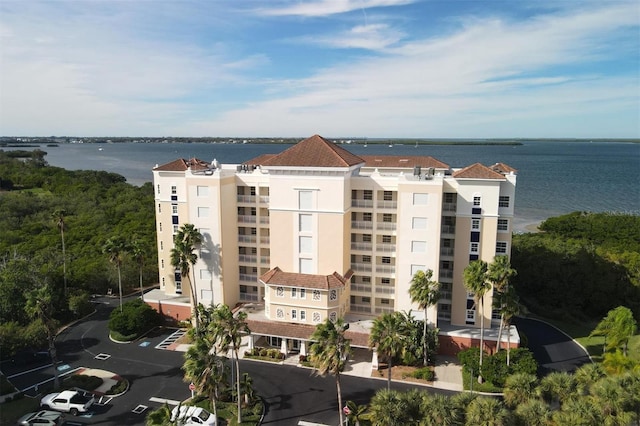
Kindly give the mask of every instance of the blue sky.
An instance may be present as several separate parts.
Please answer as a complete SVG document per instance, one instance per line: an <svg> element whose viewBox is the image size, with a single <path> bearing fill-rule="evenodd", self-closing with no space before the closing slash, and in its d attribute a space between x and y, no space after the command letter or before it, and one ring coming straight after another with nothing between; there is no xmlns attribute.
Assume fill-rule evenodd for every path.
<svg viewBox="0 0 640 426"><path fill-rule="evenodd" d="M640 5L637 1L543 0L493 1L449 0L318 0L100 1L96 0L48 1L1 0L0 5L0 135L305 137L317 133L327 137L501 138L522 137L640 138Z"/></svg>

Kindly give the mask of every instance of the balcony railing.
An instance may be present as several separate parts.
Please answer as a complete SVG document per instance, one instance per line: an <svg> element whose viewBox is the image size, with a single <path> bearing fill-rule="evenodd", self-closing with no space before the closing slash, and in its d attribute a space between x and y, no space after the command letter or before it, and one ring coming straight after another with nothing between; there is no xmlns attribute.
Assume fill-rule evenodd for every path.
<svg viewBox="0 0 640 426"><path fill-rule="evenodd" d="M450 301L452 297L452 292L450 291L440 291L440 300L448 300Z"/></svg>
<svg viewBox="0 0 640 426"><path fill-rule="evenodd" d="M350 304L350 311L356 313L354 312L367 313L371 313L371 307L372 306L368 305Z"/></svg>
<svg viewBox="0 0 640 426"><path fill-rule="evenodd" d="M441 247L440 250L440 254L444 256L453 256L454 254L454 248L448 247Z"/></svg>
<svg viewBox="0 0 640 426"><path fill-rule="evenodd" d="M439 278L442 279L452 279L453 277L453 270L441 269L439 272Z"/></svg>
<svg viewBox="0 0 640 426"><path fill-rule="evenodd" d="M257 237L254 235L238 235L238 242L245 243L256 243L257 241Z"/></svg>
<svg viewBox="0 0 640 426"><path fill-rule="evenodd" d="M372 229L373 227L373 222L371 221L352 221L351 224L352 229Z"/></svg>
<svg viewBox="0 0 640 426"><path fill-rule="evenodd" d="M263 204L268 204L269 202L269 196L259 196L259 202Z"/></svg>
<svg viewBox="0 0 640 426"><path fill-rule="evenodd" d="M371 272L373 266L369 263L351 263L351 269L358 272Z"/></svg>
<svg viewBox="0 0 640 426"><path fill-rule="evenodd" d="M260 243L263 244L269 244L270 242L270 237L268 236L264 236L266 237L260 237Z"/></svg>
<svg viewBox="0 0 640 426"><path fill-rule="evenodd" d="M444 234L455 234L455 226L451 225L442 225L441 228L441 232Z"/></svg>
<svg viewBox="0 0 640 426"><path fill-rule="evenodd" d="M351 249L354 250L367 251L371 251L372 249L372 243L364 242L352 242L351 245Z"/></svg>
<svg viewBox="0 0 640 426"><path fill-rule="evenodd" d="M395 273L395 266L393 265L387 265L383 266L381 265L377 265L376 268L376 272L380 273L393 274Z"/></svg>
<svg viewBox="0 0 640 426"><path fill-rule="evenodd" d="M449 321L451 320L451 316L450 312L444 312L438 311L438 319L441 320Z"/></svg>
<svg viewBox="0 0 640 426"><path fill-rule="evenodd" d="M393 313L394 313L394 308L390 307L376 307L375 312L376 314Z"/></svg>
<svg viewBox="0 0 640 426"><path fill-rule="evenodd" d="M352 207L371 208L373 207L373 200L353 199L351 201L351 205Z"/></svg>
<svg viewBox="0 0 640 426"><path fill-rule="evenodd" d="M257 293L240 293L239 296L240 300L243 301L258 301L259 296L258 295Z"/></svg>
<svg viewBox="0 0 640 426"><path fill-rule="evenodd" d="M375 292L378 294L394 294L395 292L395 288L392 286L376 286L375 288Z"/></svg>
<svg viewBox="0 0 640 426"><path fill-rule="evenodd" d="M443 211L455 212L457 209L457 203L443 203Z"/></svg>
<svg viewBox="0 0 640 426"><path fill-rule="evenodd" d="M256 199L256 196L252 195L237 195L237 202L242 203L255 203Z"/></svg>
<svg viewBox="0 0 640 426"><path fill-rule="evenodd" d="M258 279L257 275L245 274L240 274L239 276L239 280L243 282L253 283L255 284L258 280Z"/></svg>
<svg viewBox="0 0 640 426"><path fill-rule="evenodd" d="M397 251L396 250L396 245L394 244L393 244L380 243L376 244L376 251L380 252L384 252L388 253Z"/></svg>
<svg viewBox="0 0 640 426"><path fill-rule="evenodd" d="M377 203L377 207L381 209L396 209L397 207L397 201L391 201L385 200L383 201L378 201Z"/></svg>
<svg viewBox="0 0 640 426"><path fill-rule="evenodd" d="M270 222L270 217L268 216L261 216L260 219L260 223L263 224L269 224Z"/></svg>
<svg viewBox="0 0 640 426"><path fill-rule="evenodd" d="M351 290L354 291L360 292L371 293L371 285L362 284L360 283L352 283L351 286Z"/></svg>
<svg viewBox="0 0 640 426"><path fill-rule="evenodd" d="M270 262L270 257L268 256L261 256L260 259L260 263L268 265Z"/></svg>
<svg viewBox="0 0 640 426"><path fill-rule="evenodd" d="M257 256L255 255L248 255L240 254L239 257L239 261L241 262L256 263L257 261Z"/></svg>
<svg viewBox="0 0 640 426"><path fill-rule="evenodd" d="M380 230L396 230L397 226L397 224L392 222L378 222L377 225L377 229Z"/></svg>
<svg viewBox="0 0 640 426"><path fill-rule="evenodd" d="M250 215L238 215L238 223L256 223L257 217L258 216Z"/></svg>

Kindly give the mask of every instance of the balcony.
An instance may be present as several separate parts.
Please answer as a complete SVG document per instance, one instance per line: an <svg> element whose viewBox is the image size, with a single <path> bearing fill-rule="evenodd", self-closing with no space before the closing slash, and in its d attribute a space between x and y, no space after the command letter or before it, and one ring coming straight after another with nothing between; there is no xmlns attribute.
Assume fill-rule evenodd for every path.
<svg viewBox="0 0 640 426"><path fill-rule="evenodd" d="M351 201L351 205L352 207L365 208L372 208L373 206L373 200L353 199Z"/></svg>
<svg viewBox="0 0 640 426"><path fill-rule="evenodd" d="M260 237L260 243L263 244L269 244L270 242L270 237L268 236L264 236L266 237Z"/></svg>
<svg viewBox="0 0 640 426"><path fill-rule="evenodd" d="M441 247L440 250L440 254L443 256L453 256L454 254L455 249L451 247Z"/></svg>
<svg viewBox="0 0 640 426"><path fill-rule="evenodd" d="M390 201L384 200L386 201L378 201L377 203L377 207L380 209L397 209L397 201Z"/></svg>
<svg viewBox="0 0 640 426"><path fill-rule="evenodd" d="M376 286L375 289L375 293L378 294L392 295L395 294L395 288L392 286Z"/></svg>
<svg viewBox="0 0 640 426"><path fill-rule="evenodd" d="M257 302L259 298L258 294L256 293L240 293L239 296L240 301L250 301Z"/></svg>
<svg viewBox="0 0 640 426"><path fill-rule="evenodd" d="M350 304L350 312L355 313L357 312L362 313L371 313L371 306L369 305L355 304Z"/></svg>
<svg viewBox="0 0 640 426"><path fill-rule="evenodd" d="M377 265L376 268L376 272L380 273L389 274L395 274L395 266L393 265Z"/></svg>
<svg viewBox="0 0 640 426"><path fill-rule="evenodd" d="M260 263L264 265L269 265L270 261L270 256L261 256L260 259Z"/></svg>
<svg viewBox="0 0 640 426"><path fill-rule="evenodd" d="M269 202L269 196L259 196L259 203L264 204L268 204Z"/></svg>
<svg viewBox="0 0 640 426"><path fill-rule="evenodd" d="M351 224L352 229L372 229L373 227L373 222L371 221L352 221Z"/></svg>
<svg viewBox="0 0 640 426"><path fill-rule="evenodd" d="M440 299L441 301L445 301L446 300L451 301L452 296L452 292L450 291L440 291Z"/></svg>
<svg viewBox="0 0 640 426"><path fill-rule="evenodd" d="M255 284L258 280L258 279L257 275L246 274L242 274L242 272L239 276L239 280L242 282L245 282Z"/></svg>
<svg viewBox="0 0 640 426"><path fill-rule="evenodd" d="M254 265L257 261L257 256L255 255L250 255L240 254L239 257L239 262L252 263L254 263Z"/></svg>
<svg viewBox="0 0 640 426"><path fill-rule="evenodd" d="M257 219L257 216L253 215L238 215L237 219L238 223L256 223Z"/></svg>
<svg viewBox="0 0 640 426"><path fill-rule="evenodd" d="M396 251L396 245L394 244L393 244L380 243L376 244L376 251L380 252L391 253Z"/></svg>
<svg viewBox="0 0 640 426"><path fill-rule="evenodd" d="M356 283L351 283L350 287L352 292L353 291L368 293L371 293L371 286L370 284Z"/></svg>
<svg viewBox="0 0 640 426"><path fill-rule="evenodd" d="M268 216L261 216L260 219L260 224L269 224L270 222L270 217Z"/></svg>
<svg viewBox="0 0 640 426"><path fill-rule="evenodd" d="M455 226L449 225L442 225L441 228L441 233L444 234L455 234Z"/></svg>
<svg viewBox="0 0 640 426"><path fill-rule="evenodd" d="M377 225L377 229L380 230L396 230L397 228L397 224L392 222L378 222Z"/></svg>
<svg viewBox="0 0 640 426"><path fill-rule="evenodd" d="M444 312L438 311L438 320L450 321L451 320L451 316L450 312Z"/></svg>
<svg viewBox="0 0 640 426"><path fill-rule="evenodd" d="M352 242L351 245L351 250L368 251L372 251L372 243L364 242Z"/></svg>
<svg viewBox="0 0 640 426"><path fill-rule="evenodd" d="M394 308L390 307L376 307L375 312L377 314L394 313Z"/></svg>
<svg viewBox="0 0 640 426"><path fill-rule="evenodd" d="M457 203L443 203L443 207L442 210L448 212L453 212L457 211Z"/></svg>
<svg viewBox="0 0 640 426"><path fill-rule="evenodd" d="M371 272L373 266L369 263L351 263L351 268L353 271L360 272Z"/></svg>
<svg viewBox="0 0 640 426"><path fill-rule="evenodd" d="M237 202L240 203L250 203L252 204L256 202L256 196L252 195L237 195Z"/></svg>
<svg viewBox="0 0 640 426"><path fill-rule="evenodd" d="M452 280L453 278L453 270L451 270L441 269L439 272L439 279L442 280Z"/></svg>
<svg viewBox="0 0 640 426"><path fill-rule="evenodd" d="M256 243L257 241L257 237L254 235L238 235L238 242L243 243Z"/></svg>

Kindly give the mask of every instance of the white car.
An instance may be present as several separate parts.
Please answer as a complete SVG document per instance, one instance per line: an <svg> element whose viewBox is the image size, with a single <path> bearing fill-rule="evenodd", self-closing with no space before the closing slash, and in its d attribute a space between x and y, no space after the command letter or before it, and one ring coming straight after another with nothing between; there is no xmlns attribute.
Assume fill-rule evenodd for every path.
<svg viewBox="0 0 640 426"><path fill-rule="evenodd" d="M177 425L184 426L203 425L212 426L216 426L217 422L215 416L203 408L194 406L177 406L172 410L171 421L176 422Z"/></svg>
<svg viewBox="0 0 640 426"><path fill-rule="evenodd" d="M33 426L37 425L48 426L60 426L64 423L65 419L64 415L62 413L54 411L43 410L41 411L29 413L21 417L18 421L18 425L27 426Z"/></svg>

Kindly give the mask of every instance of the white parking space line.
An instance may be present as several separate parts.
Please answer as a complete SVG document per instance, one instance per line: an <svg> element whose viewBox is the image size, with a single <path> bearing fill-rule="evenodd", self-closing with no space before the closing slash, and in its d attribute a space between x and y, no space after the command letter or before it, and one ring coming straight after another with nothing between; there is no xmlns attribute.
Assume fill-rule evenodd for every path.
<svg viewBox="0 0 640 426"><path fill-rule="evenodd" d="M100 360L106 360L110 358L111 356L111 355L103 353L101 353L97 355L93 358Z"/></svg>
<svg viewBox="0 0 640 426"><path fill-rule="evenodd" d="M18 373L14 374L10 376L6 376L6 379L10 379L15 377L44 369L51 367L54 364L49 364L39 367L35 368Z"/></svg>
<svg viewBox="0 0 640 426"><path fill-rule="evenodd" d="M134 409L132 411L133 413L140 414L144 412L148 407L149 406L143 405L139 405Z"/></svg>
<svg viewBox="0 0 640 426"><path fill-rule="evenodd" d="M166 403L170 405L178 405L182 402L175 400L168 399L153 397L152 397L148 400L150 401L159 403L163 404Z"/></svg>

